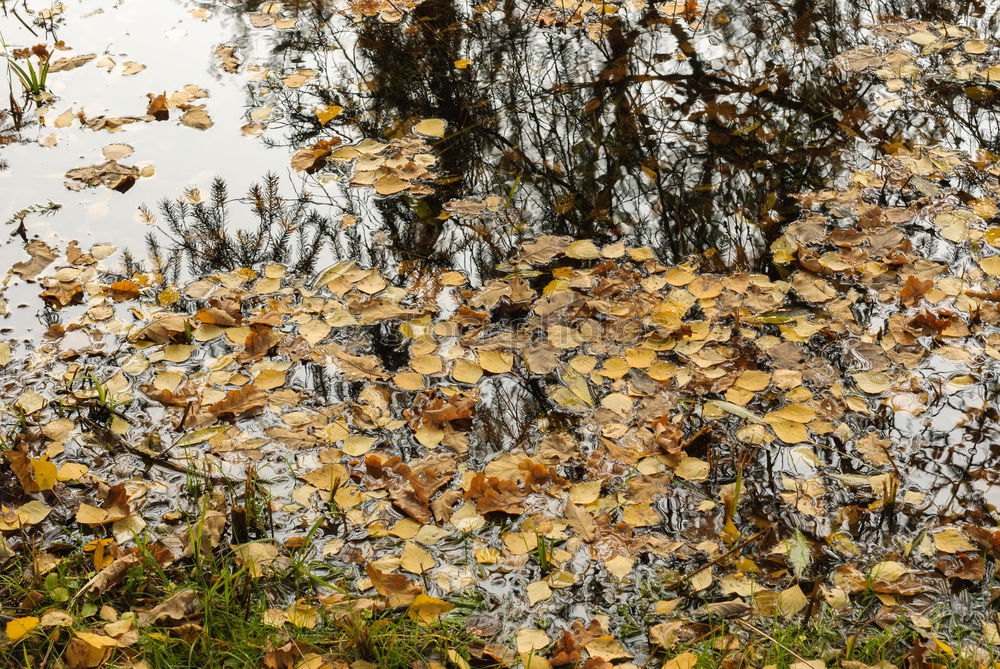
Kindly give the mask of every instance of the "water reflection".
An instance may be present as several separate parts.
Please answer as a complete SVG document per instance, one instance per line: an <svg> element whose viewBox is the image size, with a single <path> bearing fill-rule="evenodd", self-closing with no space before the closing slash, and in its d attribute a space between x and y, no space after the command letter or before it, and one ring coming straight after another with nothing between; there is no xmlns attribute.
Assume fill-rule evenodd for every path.
<svg viewBox="0 0 1000 669"><path fill-rule="evenodd" d="M320 72L314 84L269 95L288 125L282 140L295 148L334 134L350 140L397 136L419 118L444 118L449 134L434 146L439 159L434 193L417 204L403 197L377 201L378 227L387 231L400 258L448 258L469 234L436 219L446 201L491 194L503 197L516 213L481 230L479 252L494 262L512 237L546 232L654 245L668 259L717 248L719 264L766 266L761 250L796 213L795 193L836 183L851 163L913 125L920 110L901 110L887 118L870 92L875 82L832 66L832 59L868 38L867 24L901 9L888 4L873 9L846 3L639 4L488 2L476 6L444 0L430 0L383 20L376 3L353 3L344 15L322 1L295 4L295 29L275 34L273 70L280 72L306 67ZM961 12L937 5L918 8L922 17L949 20L984 12L970 3ZM324 129L311 111L317 103L343 105L347 110ZM968 124L967 105L934 108L935 118L961 118Z"/></svg>
<svg viewBox="0 0 1000 669"><path fill-rule="evenodd" d="M495 3L471 6L445 0L429 0L410 9L359 1L345 14L322 2L290 3L283 18L295 27L272 31L268 69L278 74L311 70L307 85L278 85L278 76L261 78L250 88L249 119L273 105L265 141L297 150L321 140L401 140L420 119L443 119L448 132L433 145L435 177L427 194L376 198L368 187L350 187L343 169L324 165L308 179L311 192L290 203L279 197L274 178L249 198L251 229L227 237L231 195L222 191L163 205L160 267L170 267L166 280L180 283L181 259L193 275L271 262L287 264L298 274L312 273L324 248L364 264L399 269L398 282L412 287L417 270L444 263L464 268L480 283L509 269L501 264L520 239L550 232L656 246L663 260L716 249L704 263L782 271L770 265L769 246L801 212L795 193L831 188L892 143L934 141L975 149L994 146L997 134L989 96L944 79L918 105L886 104L879 79L831 62L873 37L874 11L833 3L626 6ZM995 370L985 365L974 384L934 387L931 379L963 372L925 354L934 337L925 337L908 365L925 375L930 408L916 417L884 407L869 417L826 408L856 436L873 431L889 441L892 461L881 467L858 457L844 435L819 438L815 448L744 448L722 428L712 442L686 444L687 454L712 462L712 478L703 488L678 486L656 504L664 530L694 542L720 537L723 516L702 515L699 505L732 496L736 480L743 486L740 522L771 529L768 546L797 530L822 547L828 567L859 551L881 554L913 536L929 521L982 521L996 501L997 415ZM537 441L543 421L590 457L603 448L594 425L553 405L545 391L560 381L552 373L485 381L469 434L472 468ZM871 369L880 352L864 335L881 335L900 307L872 291L849 309L858 328L842 338L828 332L808 335L795 364L818 393L846 371ZM955 187L961 200L981 197L990 187L974 173L919 180L902 175L877 195L880 207L903 206ZM378 355L386 370L397 372L410 361L410 342L390 341L398 321L375 327L346 328L337 334ZM915 222L884 245L918 252L917 257L959 263L968 249L942 244L934 229ZM300 380L329 404L359 397L360 388L316 360ZM518 330L529 309L507 299L482 312L483 328ZM994 15L969 3L962 14L933 3L918 8L926 17L988 27ZM454 202L490 195L495 206L468 216ZM858 217L847 195L829 208L849 228ZM641 396L671 397L669 388L640 378L632 387ZM541 290L553 276L542 264L523 284ZM401 393L391 401L395 415L405 415L413 396ZM343 106L342 114L326 121L314 112L318 105ZM691 434L710 424L693 411L683 427ZM262 3L235 6L235 18L262 11ZM234 41L246 46L261 38L255 27ZM588 473L581 464L560 473L576 481ZM784 557L760 556L777 570L784 569ZM853 538L856 547L848 551L836 536ZM806 299L809 314L830 315ZM400 445L404 459L418 452L412 445ZM909 11L886 4L877 12ZM761 356L753 362L783 368Z"/></svg>
<svg viewBox="0 0 1000 669"><path fill-rule="evenodd" d="M368 199L364 192L327 181L329 202L364 219L368 235L387 233L381 260L464 265L487 279L519 238L551 233L652 245L665 260L711 250L703 263L771 269L766 249L800 210L795 194L845 183L846 176L902 143L942 145L971 152L997 148L998 130L991 87L974 91L944 70L949 54L932 55L942 70L921 93L900 101L887 98L884 79L834 64L838 56L892 35L897 17L958 24L988 36L996 28L997 3L881 3L870 6L833 2L623 4L492 2L479 5L433 0L402 11L359 1L344 13L320 2L295 4L296 28L275 34L272 71L317 70L319 84L275 91L252 102L278 104L286 124L278 142L297 148L334 135L349 142L402 136L419 119L440 118L447 122L448 134L433 147L438 159L432 195ZM943 520L980 520L997 500L988 464L996 459L995 395L985 382L959 393L937 393L921 417L887 410L853 426L860 433L875 428L900 447L892 466L903 472L907 489L858 491L836 498L845 507L838 520L804 518L766 504L749 513L760 522L791 526L815 523L816 536L828 536L838 521L850 534L875 546L892 541L892 531L915 531L926 513ZM768 500L785 471L807 478L820 470L792 454L761 452L748 496ZM501 212L465 226L459 217L439 217L450 201L496 194L506 202ZM912 245L926 257L952 262L959 251L912 227ZM871 475L871 467L830 450L822 467L848 474ZM903 187L882 189L881 206L906 206L933 186L915 194ZM524 394L519 409L529 423L552 409ZM317 104L341 104L345 112L324 127L312 111ZM943 180L942 187L959 186L969 199L983 193L973 174L970 183ZM908 490L926 495L919 504L882 503ZM820 352L837 364L851 355L847 344ZM927 378L939 377L941 370L928 365Z"/></svg>

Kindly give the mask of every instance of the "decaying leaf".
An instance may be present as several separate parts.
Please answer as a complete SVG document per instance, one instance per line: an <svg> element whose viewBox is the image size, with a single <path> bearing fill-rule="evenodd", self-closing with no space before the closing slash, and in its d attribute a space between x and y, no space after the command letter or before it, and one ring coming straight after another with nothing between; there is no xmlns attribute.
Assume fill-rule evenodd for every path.
<svg viewBox="0 0 1000 669"><path fill-rule="evenodd" d="M79 190L83 188L103 185L113 190L124 193L132 187L140 175L140 171L135 167L122 165L114 160L109 160L102 164L93 166L78 168L68 171L65 175L68 180L65 185L72 190Z"/></svg>

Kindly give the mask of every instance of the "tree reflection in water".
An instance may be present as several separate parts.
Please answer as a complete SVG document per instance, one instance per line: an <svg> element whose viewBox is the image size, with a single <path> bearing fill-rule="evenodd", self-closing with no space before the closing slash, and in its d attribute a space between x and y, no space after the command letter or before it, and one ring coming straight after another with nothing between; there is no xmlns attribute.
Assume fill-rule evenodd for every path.
<svg viewBox="0 0 1000 669"><path fill-rule="evenodd" d="M389 3L354 2L345 14L320 1L298 3L295 29L275 33L273 72L305 67L319 71L316 85L272 91L267 97L288 125L280 141L298 148L321 137L382 138L402 134L416 119L445 118L448 134L436 146L438 179L431 194L418 200L399 197L376 201L377 221L365 218L370 230L385 230L397 259L445 260L466 249L483 269L501 259L516 239L544 232L652 245L668 260L714 248L707 260L718 265L766 268L767 256L761 252L796 213L794 193L827 187L905 129L942 133L931 125L943 116L953 129L983 135L945 85L931 117L917 119L920 109L882 110L871 93L877 82L833 66L833 58L865 40L866 26L890 15L971 23L986 12L971 2L959 9L932 2L918 8L887 3L876 9L848 3L773 2L760 4L626 3L606 9L592 3L490 2L473 6L448 0L427 0L407 12L393 13ZM472 228L437 218L447 201L493 194L510 203L504 214ZM311 111L317 103L344 105L345 112L324 128ZM341 207L359 195L339 192L330 197ZM381 8L390 10L391 24L375 14Z"/></svg>
<svg viewBox="0 0 1000 669"><path fill-rule="evenodd" d="M886 3L875 11L843 3L774 2L762 5L628 5L602 15L592 3L564 10L547 4L460 5L450 0L428 0L403 13L378 0L357 0L345 14L320 1L298 4L295 29L273 33L272 73L315 69L314 83L293 88L266 79L253 90L250 107L276 106L266 140L296 149L334 138L351 145L367 137L387 141L405 136L421 119L444 119L448 132L432 147L437 158L429 194L376 198L369 188L354 188L331 166L308 177L314 204L334 222L337 212L354 218L339 231L322 227L340 256L407 272L456 263L480 281L507 271L503 262L522 239L550 233L655 247L663 261L699 254L702 265L779 272L768 249L801 211L795 194L843 187L855 169L866 169L900 147L937 146L973 151L997 148L998 121L991 108L995 90L988 81L970 94L968 84L933 72L935 58L921 73L922 95L887 103L885 80L837 62L837 58L878 38L871 25L894 16L959 23L989 35L997 14L970 2L957 9L931 2L915 9ZM974 519L988 511L995 480L987 464L996 460L996 384L986 373L982 382L958 393L937 392L924 415L910 419L888 410L856 422L859 433L872 429L891 439L907 484L929 493L921 512L901 514L892 502L876 515L846 498L836 521L877 545L898 530L915 530L926 514ZM481 403L477 443L517 442L524 436L517 429L551 412L532 387L494 389L505 400ZM779 473L795 469L784 450L758 451L755 476L746 478L747 499L768 500L781 488ZM810 341L809 353L840 372L851 371L850 352L860 339ZM906 207L938 186L908 182L880 189L878 207ZM489 196L503 204L478 216L447 215L452 203ZM863 328L889 316L875 296L857 301L857 321ZM914 223L908 242L920 257L936 259L935 236ZM981 198L983 188L974 170L941 185ZM857 459L831 451L823 456L832 471L855 472ZM762 503L759 521L799 526L781 510ZM344 106L344 112L324 125L313 110L320 104ZM928 378L941 375L926 356L919 365ZM893 499L898 490L871 491L873 498ZM830 213L850 222L852 213L833 205ZM518 317L496 311L494 321Z"/></svg>

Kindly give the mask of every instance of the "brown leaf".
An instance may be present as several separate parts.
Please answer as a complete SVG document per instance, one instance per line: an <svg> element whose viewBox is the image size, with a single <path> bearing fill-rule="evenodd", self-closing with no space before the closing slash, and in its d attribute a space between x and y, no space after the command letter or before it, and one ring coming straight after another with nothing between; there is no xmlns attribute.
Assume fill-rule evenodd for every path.
<svg viewBox="0 0 1000 669"><path fill-rule="evenodd" d="M225 398L207 407L206 411L218 419L227 420L234 420L239 417L257 410L265 406L268 398L265 393L252 386L246 386L238 389L230 390Z"/></svg>
<svg viewBox="0 0 1000 669"><path fill-rule="evenodd" d="M25 280L30 281L36 278L40 272L46 268L59 254L56 249L39 240L30 240L25 248L30 257L29 261L22 261L14 264L11 271L19 275Z"/></svg>
<svg viewBox="0 0 1000 669"><path fill-rule="evenodd" d="M24 492L33 493L39 492L44 489L51 489L51 484L46 487L41 487L38 478L38 473L33 463L37 462L21 450L15 449L4 452L4 456L11 468L14 472Z"/></svg>
<svg viewBox="0 0 1000 669"><path fill-rule="evenodd" d="M148 611L140 612L137 618L139 625L146 626L162 623L171 625L183 620L200 614L203 608L202 603L196 591L191 589L185 589L177 592L167 599Z"/></svg>
<svg viewBox="0 0 1000 669"><path fill-rule="evenodd" d="M563 630L562 634L555 644L550 662L551 666L561 666L578 662L581 658L581 650L574 636L567 630Z"/></svg>
<svg viewBox="0 0 1000 669"><path fill-rule="evenodd" d="M202 308L194 315L195 319L203 323L217 325L223 327L231 327L239 325L240 319L226 311L217 307L210 306Z"/></svg>
<svg viewBox="0 0 1000 669"><path fill-rule="evenodd" d="M493 477L487 478L484 473L480 472L475 474L465 495L465 500L474 499L480 515L497 511L513 515L517 515L524 512L523 500L526 494L514 482Z"/></svg>
<svg viewBox="0 0 1000 669"><path fill-rule="evenodd" d="M206 130L212 127L214 124L207 112L204 105L200 105L187 110L180 118L180 122L184 125L200 130Z"/></svg>
<svg viewBox="0 0 1000 669"><path fill-rule="evenodd" d="M391 607L408 606L413 603L417 596L423 592L423 587L400 574L384 573L370 563L366 563L365 568L368 576L377 592L388 599L387 603Z"/></svg>
<svg viewBox="0 0 1000 669"><path fill-rule="evenodd" d="M90 166L73 169L66 172L65 177L71 181L65 183L71 190L79 190L83 188L103 185L109 188L123 193L130 189L141 173L136 167L123 165L113 160L109 160L99 165Z"/></svg>
<svg viewBox="0 0 1000 669"><path fill-rule="evenodd" d="M715 602L707 604L697 609L697 612L715 617L725 618L738 617L744 616L751 611L751 607L739 598L734 598L733 600L720 602Z"/></svg>
<svg viewBox="0 0 1000 669"><path fill-rule="evenodd" d="M151 93L146 94L150 101L147 107L146 113L154 118L158 121L164 121L169 119L169 110L167 107L167 98L165 92L163 94L155 95Z"/></svg>
<svg viewBox="0 0 1000 669"><path fill-rule="evenodd" d="M282 336L278 333L274 332L272 327L260 325L254 325L252 330L245 340L245 349L236 356L237 360L244 363L258 360L264 357L277 343L281 341Z"/></svg>
<svg viewBox="0 0 1000 669"><path fill-rule="evenodd" d="M237 46L227 45L218 45L215 50L215 54L221 64L222 69L228 73L235 73L239 72L240 62L235 54Z"/></svg>
<svg viewBox="0 0 1000 669"><path fill-rule="evenodd" d="M938 560L934 567L949 579L955 578L975 582L981 581L985 574L985 565L983 560L980 556L963 553L945 556Z"/></svg>
<svg viewBox="0 0 1000 669"><path fill-rule="evenodd" d="M188 328L188 322L187 317L179 314L166 314L129 335L129 339L134 342L141 341L147 341L158 344L167 343L174 340L183 340L182 336Z"/></svg>
<svg viewBox="0 0 1000 669"><path fill-rule="evenodd" d="M102 569L86 584L81 589L81 593L86 591L92 589L99 593L103 593L120 583L124 578L128 570L134 566L142 562L142 557L139 553L123 555L115 559L108 565Z"/></svg>
<svg viewBox="0 0 1000 669"><path fill-rule="evenodd" d="M213 549L220 545L222 534L227 524L227 514L214 510L206 510L202 515L197 524L184 532L180 538L183 549L180 557L192 557L197 547L205 557L211 554Z"/></svg>
<svg viewBox="0 0 1000 669"><path fill-rule="evenodd" d="M84 54L67 58L60 58L52 61L47 72L52 73L72 70L82 66L94 59L97 54Z"/></svg>
<svg viewBox="0 0 1000 669"><path fill-rule="evenodd" d="M300 149L291 157L291 167L296 170L301 171L305 171L309 174L314 173L326 165L326 159L341 142L339 138L328 139L320 140L309 147Z"/></svg>
<svg viewBox="0 0 1000 669"><path fill-rule="evenodd" d="M42 284L46 288L39 295L44 302L51 308L57 310L67 306L81 302L83 298L83 288L78 282L63 282L53 279L45 279Z"/></svg>
<svg viewBox="0 0 1000 669"><path fill-rule="evenodd" d="M566 517L570 524L581 538L585 542L589 543L594 541L596 537L596 525L592 516L585 509L572 503L567 503L566 508Z"/></svg>
<svg viewBox="0 0 1000 669"><path fill-rule="evenodd" d="M912 306L918 302L922 296L935 286L933 280L922 281L917 276L911 275L907 277L900 293L900 299L903 304L907 306Z"/></svg>

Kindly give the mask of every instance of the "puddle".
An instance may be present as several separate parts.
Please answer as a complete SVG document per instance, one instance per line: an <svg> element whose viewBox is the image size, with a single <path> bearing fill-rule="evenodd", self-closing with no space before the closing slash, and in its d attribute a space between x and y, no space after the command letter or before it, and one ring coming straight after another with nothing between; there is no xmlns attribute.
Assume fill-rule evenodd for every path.
<svg viewBox="0 0 1000 669"><path fill-rule="evenodd" d="M590 657L643 663L657 653L650 621L682 618L691 642L726 602L770 617L874 597L886 621L933 614L951 589L960 624L981 628L997 517L998 247L994 96L996 7L860 8L844 3L715 4L382 2L116 3L61 4L44 39L13 25L4 36L12 46L63 40L55 59L95 54L77 67L50 74L52 100L3 121L0 217L52 201L58 211L24 215L24 230L0 246L0 261L20 267L6 279L4 337L14 343L3 377L5 435L32 467L87 463L35 493L69 527L85 503L118 514L123 483L130 510L72 531L129 546L137 530L168 547L179 545L182 527L209 507L233 524L233 541L302 542L315 564L340 571L351 595L386 596L379 574L401 576L436 598L474 597L527 663L565 628L584 640ZM267 524L238 528L232 514L257 492L267 497ZM61 530L37 526L45 541L63 541ZM10 506L24 502L11 478Z"/></svg>

